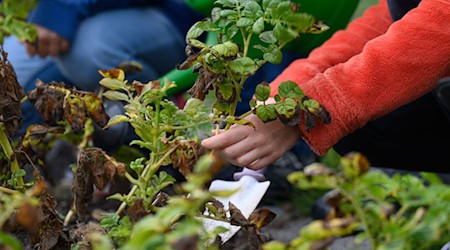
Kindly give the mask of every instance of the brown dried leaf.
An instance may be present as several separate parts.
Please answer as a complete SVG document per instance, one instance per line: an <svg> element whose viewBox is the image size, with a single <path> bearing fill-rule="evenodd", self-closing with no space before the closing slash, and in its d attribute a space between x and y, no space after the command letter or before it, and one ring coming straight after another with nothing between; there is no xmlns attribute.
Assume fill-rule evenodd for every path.
<svg viewBox="0 0 450 250"><path fill-rule="evenodd" d="M21 111L20 102L24 95L22 86L18 83L16 75L12 65L11 65L7 59L7 54L0 45L0 51L1 55L0 62L0 121L5 124L6 131L9 136L13 136L17 130L19 130L21 125L22 119L22 115Z"/></svg>
<svg viewBox="0 0 450 250"><path fill-rule="evenodd" d="M56 205L56 202L53 197L52 197L46 193L43 193L40 198L41 203L39 220L38 231L31 235L32 242L39 245L40 249L46 250L51 249L57 245L64 245L68 243L66 241L67 237L63 231L63 224L57 213L55 209Z"/></svg>
<svg viewBox="0 0 450 250"><path fill-rule="evenodd" d="M82 92L80 95L82 100L83 100L87 115L98 125L101 127L105 127L109 120L109 118L108 114L107 114L102 101L96 94L92 93L90 93Z"/></svg>
<svg viewBox="0 0 450 250"><path fill-rule="evenodd" d="M72 130L75 134L79 134L83 133L85 123L86 123L87 118L86 109L84 105L84 102L76 96L74 95L69 95L66 99L64 105L64 118L70 126Z"/></svg>
<svg viewBox="0 0 450 250"><path fill-rule="evenodd" d="M58 124L58 122L63 120L64 114L64 105L65 93L59 90L65 87L63 83L52 82L48 85L37 79L36 85L36 89L28 93L28 100L32 103L43 118L45 122L53 126Z"/></svg>
<svg viewBox="0 0 450 250"><path fill-rule="evenodd" d="M260 229L265 226L269 224L276 216L276 214L266 208L262 208L255 210L249 217L249 222L255 225L257 229Z"/></svg>
<svg viewBox="0 0 450 250"><path fill-rule="evenodd" d="M143 199L139 198L140 199L135 200L132 205L127 208L127 214L130 218L131 222L136 223L136 222L144 217L149 214L148 210L147 212L144 205Z"/></svg>
<svg viewBox="0 0 450 250"><path fill-rule="evenodd" d="M189 175L192 171L193 167L199 158L203 153L203 149L198 142L192 141L176 141L174 145L178 145L176 150L170 155L174 168L178 169L185 177Z"/></svg>
<svg viewBox="0 0 450 250"><path fill-rule="evenodd" d="M158 207L162 207L166 206L170 198L170 196L166 193L161 191L161 192L158 193L156 197L152 203L153 206Z"/></svg>
<svg viewBox="0 0 450 250"><path fill-rule="evenodd" d="M200 54L201 53L194 53L196 54L191 54L187 57L185 61L180 64L177 64L176 67L179 70L186 70L190 68L196 61Z"/></svg>
<svg viewBox="0 0 450 250"><path fill-rule="evenodd" d="M108 156L104 151L99 148L87 148L80 152L77 165L78 165L73 186L74 194L74 201L79 219L82 221L86 220L88 215L87 203L91 201L94 189L93 188L94 184L100 190L104 188L108 183L112 182L117 171L116 168L124 165L119 163L113 158Z"/></svg>
<svg viewBox="0 0 450 250"><path fill-rule="evenodd" d="M113 68L115 69L105 70L100 70L98 71L103 77L108 78L117 79L123 81L125 76L123 70Z"/></svg>
<svg viewBox="0 0 450 250"><path fill-rule="evenodd" d="M121 62L118 66L119 69L123 70L125 74L131 74L140 72L143 70L143 66L138 62L134 61L123 61L125 62Z"/></svg>
<svg viewBox="0 0 450 250"><path fill-rule="evenodd" d="M240 210L233 204L230 201L229 203L229 210L231 217L230 216L230 221L231 225L246 227L252 226L253 224L248 221L244 216Z"/></svg>

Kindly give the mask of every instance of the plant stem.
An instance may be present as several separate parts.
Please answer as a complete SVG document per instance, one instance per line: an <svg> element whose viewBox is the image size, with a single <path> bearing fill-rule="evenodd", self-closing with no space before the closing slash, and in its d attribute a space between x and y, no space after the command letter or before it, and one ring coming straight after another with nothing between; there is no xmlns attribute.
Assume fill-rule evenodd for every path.
<svg viewBox="0 0 450 250"><path fill-rule="evenodd" d="M4 187L0 186L0 192L6 193L9 194L15 194L19 192L16 190L11 189Z"/></svg>
<svg viewBox="0 0 450 250"><path fill-rule="evenodd" d="M140 176L140 177L145 179L145 178L150 171L150 169L155 170L153 169L158 169L161 164L163 163L166 158L170 156L170 154L174 152L176 150L177 146L175 146L165 153L164 156L161 157L159 161L154 164L149 164L145 167ZM133 196L135 192L136 192L138 187L137 185L133 185L132 189L130 191L127 196L127 201L122 202L116 212L117 215L120 215L127 205L127 202L131 196Z"/></svg>
<svg viewBox="0 0 450 250"><path fill-rule="evenodd" d="M0 122L0 143L7 158L7 159L11 161L11 171L14 173L19 171L20 167L16 158L12 159L13 157L14 152L11 145L9 140L5 132L5 128L4 124ZM14 178L18 179L17 180L18 190L22 192L26 191L25 190L24 183L22 176L18 176Z"/></svg>
<svg viewBox="0 0 450 250"><path fill-rule="evenodd" d="M72 207L68 212L64 219L63 225L66 226L70 223L70 221L75 213L75 208Z"/></svg>
<svg viewBox="0 0 450 250"><path fill-rule="evenodd" d="M359 205L355 199L352 194L347 192L341 188L337 189L349 200L357 215L360 219L362 223L367 234L367 237L372 249L377 249L377 244L370 229L367 219L363 210Z"/></svg>
<svg viewBox="0 0 450 250"><path fill-rule="evenodd" d="M85 148L89 145L89 142L94 131L93 123L92 119L88 118L85 123L84 128L84 132L82 140L78 146L79 149L81 150Z"/></svg>

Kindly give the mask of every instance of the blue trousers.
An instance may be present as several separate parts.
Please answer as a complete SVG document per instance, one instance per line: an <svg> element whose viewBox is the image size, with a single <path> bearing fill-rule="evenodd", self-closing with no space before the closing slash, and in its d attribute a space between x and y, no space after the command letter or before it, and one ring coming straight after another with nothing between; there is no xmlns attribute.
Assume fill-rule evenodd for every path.
<svg viewBox="0 0 450 250"><path fill-rule="evenodd" d="M145 82L157 79L164 74L174 68L176 64L182 62L185 58L184 48L185 48L184 36L170 20L160 9L152 7L145 8L131 8L102 12L83 21L78 28L76 36L68 52L57 57L41 58L37 56L33 57L28 56L23 45L13 37L8 37L5 41L4 48L9 54L9 60L15 69L20 83L27 92L35 88L35 81L39 79L45 82L56 81L63 81L74 86L80 90L93 91L100 86L98 82L101 78L98 72L99 69L110 69L118 66L123 61L137 61L143 66L143 71L126 77L130 80L138 80ZM23 134L29 125L40 122L40 116L30 102L23 104L24 122L23 127L20 133Z"/></svg>

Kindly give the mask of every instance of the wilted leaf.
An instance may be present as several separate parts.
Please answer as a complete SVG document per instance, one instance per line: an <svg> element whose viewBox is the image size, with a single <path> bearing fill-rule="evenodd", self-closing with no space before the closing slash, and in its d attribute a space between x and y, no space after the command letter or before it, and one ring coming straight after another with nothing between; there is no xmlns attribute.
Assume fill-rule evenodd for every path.
<svg viewBox="0 0 450 250"><path fill-rule="evenodd" d="M117 67L122 70L126 74L132 74L143 71L143 67L139 62L133 61L123 61L125 62L121 62Z"/></svg>
<svg viewBox="0 0 450 250"><path fill-rule="evenodd" d="M143 200L140 198L139 198L135 200L132 205L127 208L127 214L132 222L135 223L141 219L145 216L149 214L149 213L150 212L146 211Z"/></svg>
<svg viewBox="0 0 450 250"><path fill-rule="evenodd" d="M191 173L194 166L197 161L203 153L203 149L198 142L194 141L176 141L177 148L170 156L173 166L181 173L186 177Z"/></svg>
<svg viewBox="0 0 450 250"><path fill-rule="evenodd" d="M28 100L32 103L43 118L45 122L51 125L57 125L59 121L63 121L64 111L64 101L66 93L59 91L58 87L59 88L63 89L65 84L54 82L52 82L48 85L38 80L36 83L36 88L28 94Z"/></svg>
<svg viewBox="0 0 450 250"><path fill-rule="evenodd" d="M246 227L247 226L251 226L252 224L246 219L242 213L233 203L229 202L229 211L231 216L230 217L230 221L231 225Z"/></svg>
<svg viewBox="0 0 450 250"><path fill-rule="evenodd" d="M77 98L76 96L70 95L66 97L64 105L64 118L70 126L72 130L75 134L79 134L83 132L84 130L84 126L87 120L85 108L84 104L81 99Z"/></svg>
<svg viewBox="0 0 450 250"><path fill-rule="evenodd" d="M116 79L120 81L124 81L125 77L124 71L120 69L111 69L109 70L100 70L98 71L103 77L112 79Z"/></svg>
<svg viewBox="0 0 450 250"><path fill-rule="evenodd" d="M74 201L79 219L82 221L86 220L88 215L87 206L92 197L94 184L100 190L104 188L106 184L112 181L114 176L119 168L124 164L116 162L114 158L110 157L102 150L98 148L88 148L81 151L79 155L73 188L74 192Z"/></svg>
<svg viewBox="0 0 450 250"><path fill-rule="evenodd" d="M17 82L17 78L12 65L11 65L7 59L7 53L0 47L1 58L0 63L0 122L3 122L5 124L6 130L9 136L13 136L16 131L20 129L22 120L22 115L20 105L20 101L24 95L22 86Z"/></svg>
<svg viewBox="0 0 450 250"><path fill-rule="evenodd" d="M270 223L276 216L276 214L266 208L260 208L252 212L252 213L249 217L249 222L254 224L255 225L257 229L262 229L260 228L264 227Z"/></svg>

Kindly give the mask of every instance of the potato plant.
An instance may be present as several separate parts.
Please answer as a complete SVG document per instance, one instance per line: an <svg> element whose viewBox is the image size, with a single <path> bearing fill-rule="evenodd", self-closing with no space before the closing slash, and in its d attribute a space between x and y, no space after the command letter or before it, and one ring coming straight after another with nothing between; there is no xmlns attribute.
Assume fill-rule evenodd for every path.
<svg viewBox="0 0 450 250"><path fill-rule="evenodd" d="M301 172L292 173L288 178L296 186L301 189L332 189L325 195L325 203L331 208L323 220L317 220L302 228L298 238L294 240L288 245L277 242L271 242L263 249L325 249L338 237L356 234L355 243L361 243L366 240L373 249L440 249L450 238L450 227L448 223L450 199L450 187L444 184L435 174L423 173L419 176L397 174L391 177L378 170L369 170L370 163L364 156L358 153L351 153L341 158L340 169L333 169L319 163L314 163L308 166Z"/></svg>
<svg viewBox="0 0 450 250"><path fill-rule="evenodd" d="M306 97L294 82L282 83L273 105L264 103L269 97L270 88L265 84L258 86L255 97L264 104L257 106L252 100L252 111L236 118L234 114L244 82L267 62L276 63L281 62L281 48L304 33L319 33L327 27L306 13L299 13L299 5L283 0L218 0L212 12L212 18L196 23L187 34L186 61L179 65L179 69L193 68L200 75L190 92L193 97L182 110L168 99L165 92L175 85L168 81L143 83L136 81L128 82L123 71L118 69L100 70L104 78L99 83L107 89L100 96L125 103L125 113L109 119L97 94L77 90L56 82L46 84L41 82L24 98L11 66L3 55L1 95L8 98L2 99L0 137L4 153L0 159L11 166L5 175L7 182L0 191L5 205L0 207L16 227L1 229L19 236L24 245L42 249L63 248L82 249L89 247L96 249L122 248L127 249L145 248L150 249L218 249L218 235L225 229L220 227L212 232L206 232L199 218L205 217L228 222L249 229L253 248L260 249L263 241L259 230L274 218L274 214L265 209L256 210L247 220L232 203L228 211L213 197L227 195L233 192L208 192L206 189L212 177L224 163L210 152L204 152L199 143L202 136L209 135L212 129L228 129L234 124L253 125L244 118L253 111L265 122L279 118L288 125L295 126L302 121L298 118L302 113L309 128L318 119L329 123L328 113L316 102ZM8 206L6 198L26 194L41 183L42 177L35 171L35 182L25 183L23 165L42 163L41 153L48 149L51 140L62 137L58 134L77 138L78 150L77 164L74 168L73 201L68 213L64 216L57 211L55 200L43 190L36 195L37 202L27 202L26 213L21 213L20 204ZM94 124L105 129L120 122L129 122L139 138L131 143L149 154L144 157L136 159L127 166L92 145L91 139ZM92 214L89 205L96 190L101 190L124 177L132 186L127 194L118 193L108 197L121 202L114 213L101 215L101 223L90 223ZM16 6L31 7L11 0L1 2L4 14L0 20L2 35L14 34L31 43L35 33L22 21L25 12ZM31 101L47 125L32 125L20 141L11 145L11 138L19 126L21 118L19 107L21 98ZM163 191L175 181L170 175L160 171L160 167L171 164L185 176L188 181L174 187L176 195L170 196ZM217 35L217 43L208 45L199 39L206 31ZM211 106L202 102L208 95L214 101ZM202 214L206 207L210 213ZM25 214L36 215L31 218Z"/></svg>

